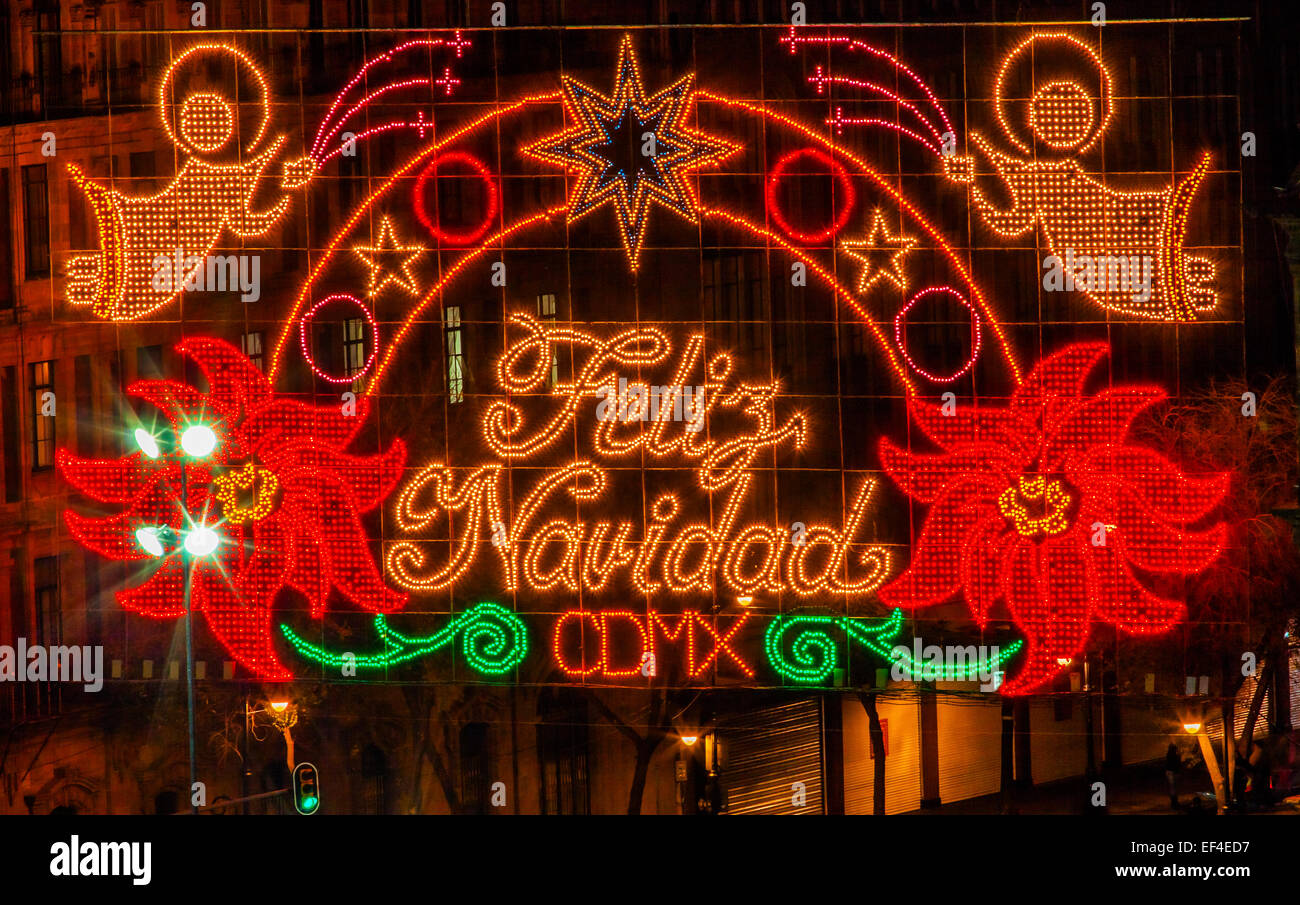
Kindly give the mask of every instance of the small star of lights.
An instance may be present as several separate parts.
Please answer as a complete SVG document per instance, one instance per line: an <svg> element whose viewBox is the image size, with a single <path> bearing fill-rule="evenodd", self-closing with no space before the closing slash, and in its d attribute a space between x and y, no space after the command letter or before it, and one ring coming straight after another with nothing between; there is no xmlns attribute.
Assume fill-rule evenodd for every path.
<svg viewBox="0 0 1300 905"><path fill-rule="evenodd" d="M901 290L906 289L907 279L901 265L903 257L915 247L917 240L911 237L890 234L886 226L884 212L880 209L875 209L871 226L865 237L841 240L841 251L862 263L863 268L859 275L856 287L859 294L864 294L883 276Z"/></svg>
<svg viewBox="0 0 1300 905"><path fill-rule="evenodd" d="M562 77L565 112L577 125L526 146L523 152L537 159L581 171L578 184L570 199L568 217L570 222L611 201L632 270L637 269L651 201L656 202L692 222L697 222L696 199L685 177L705 164L716 163L739 149L739 145L686 127L686 120L695 94L693 74L686 76L647 98L629 36L621 42L612 98L606 96L567 76Z"/></svg>
<svg viewBox="0 0 1300 905"><path fill-rule="evenodd" d="M412 295L418 295L418 286L410 264L426 250L422 245L401 245L396 237L391 219L386 215L382 219L378 242L372 246L356 246L352 249L370 268L366 294L372 297L379 294L389 283L394 283ZM392 266L396 259L400 259L396 266Z"/></svg>

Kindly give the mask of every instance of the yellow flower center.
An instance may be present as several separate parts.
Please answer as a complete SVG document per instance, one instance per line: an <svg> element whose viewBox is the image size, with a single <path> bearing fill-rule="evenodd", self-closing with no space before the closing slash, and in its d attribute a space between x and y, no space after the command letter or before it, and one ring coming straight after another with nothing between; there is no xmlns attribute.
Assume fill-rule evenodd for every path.
<svg viewBox="0 0 1300 905"><path fill-rule="evenodd" d="M248 461L242 468L228 471L215 478L216 497L221 504L226 520L236 525L259 521L272 512L279 483L275 474Z"/></svg>
<svg viewBox="0 0 1300 905"><path fill-rule="evenodd" d="M1064 532L1070 527L1068 514L1073 498L1061 481L1039 475L1019 477L1016 485L1007 488L998 498L998 508L1002 515L1012 522L1017 532L1028 537L1040 535L1056 536Z"/></svg>

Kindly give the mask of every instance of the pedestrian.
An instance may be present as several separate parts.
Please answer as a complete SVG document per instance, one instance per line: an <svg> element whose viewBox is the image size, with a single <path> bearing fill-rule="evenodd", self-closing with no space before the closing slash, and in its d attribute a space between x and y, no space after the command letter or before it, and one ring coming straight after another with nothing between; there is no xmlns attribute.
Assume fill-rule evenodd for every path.
<svg viewBox="0 0 1300 905"><path fill-rule="evenodd" d="M1170 808L1178 809L1177 785L1178 776L1183 766L1181 756L1175 743L1171 741L1168 747L1166 755L1165 773L1170 801Z"/></svg>

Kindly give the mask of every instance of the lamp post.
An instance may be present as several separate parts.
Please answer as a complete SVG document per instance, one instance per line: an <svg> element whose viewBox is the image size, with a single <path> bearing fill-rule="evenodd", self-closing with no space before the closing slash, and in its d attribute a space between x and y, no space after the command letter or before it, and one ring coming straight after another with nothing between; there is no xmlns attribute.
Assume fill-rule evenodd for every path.
<svg viewBox="0 0 1300 905"><path fill-rule="evenodd" d="M248 739L250 735L259 741L264 740L255 734L257 714L270 714L272 724L280 730L286 744L286 760L291 775L295 766L293 743L290 728L297 723L299 709L288 699L278 699L266 701L265 706L255 709L251 708L247 694L244 699L245 709L245 730L243 738L243 784L244 814L248 814L248 780L250 773L248 766Z"/></svg>
<svg viewBox="0 0 1300 905"><path fill-rule="evenodd" d="M184 577L183 596L185 620L186 668L190 791L192 813L197 814L198 808L194 796L196 780L196 744L194 686L192 587L191 554L202 556L213 550L216 544L215 532L201 525L186 532L181 552ZM180 437L181 448L187 458L205 458L216 446L216 435L208 425L196 424L185 428ZM182 508L185 518L189 520L188 503L188 461L181 461L181 488Z"/></svg>
<svg viewBox="0 0 1300 905"><path fill-rule="evenodd" d="M196 779L196 744L192 631L192 597L191 593L192 577L187 546L183 545L181 555L184 578L183 591L183 601L185 613L186 675L187 691L188 739L188 752L191 808L194 815L198 813L194 795ZM187 482L184 465L182 465L182 498L187 501Z"/></svg>
<svg viewBox="0 0 1300 905"><path fill-rule="evenodd" d="M1195 717L1188 717L1183 726L1185 732L1196 737L1203 758L1207 766L1216 794L1216 811L1222 814L1226 805L1226 795L1223 776L1215 752L1208 736L1204 729L1204 723Z"/></svg>
<svg viewBox="0 0 1300 905"><path fill-rule="evenodd" d="M214 451L217 441L215 433L207 424L195 423L186 427L180 435L179 444L184 455L181 461L181 510L185 521L180 552L183 576L183 603L185 622L189 790L192 814L198 814L195 792L197 781L192 614L192 583L191 556L202 557L214 551L219 539L214 531L204 525L194 527L188 511L188 459L203 459ZM136 531L137 541L146 552L161 558L167 554L161 540L161 533L171 529L163 526L142 528ZM142 427L134 430L134 437L143 454L151 459L157 459L161 453L156 438Z"/></svg>

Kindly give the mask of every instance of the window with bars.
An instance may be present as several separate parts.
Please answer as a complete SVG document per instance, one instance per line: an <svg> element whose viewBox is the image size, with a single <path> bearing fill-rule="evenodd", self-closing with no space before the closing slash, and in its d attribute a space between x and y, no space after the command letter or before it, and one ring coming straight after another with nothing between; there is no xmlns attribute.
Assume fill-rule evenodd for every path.
<svg viewBox="0 0 1300 905"><path fill-rule="evenodd" d="M544 695L540 703L540 719L537 725L538 764L541 772L540 795L541 813L545 815L584 815L590 812L587 715L586 703L562 689Z"/></svg>
<svg viewBox="0 0 1300 905"><path fill-rule="evenodd" d="M59 573L59 556L51 556L34 559L34 577L36 630L37 636L35 643L46 646L58 645L62 643L62 618Z"/></svg>
<svg viewBox="0 0 1300 905"><path fill-rule="evenodd" d="M54 387L54 361L31 363L31 403L33 423L32 441L33 445L32 467L34 471L51 468L54 463L56 405Z"/></svg>
<svg viewBox="0 0 1300 905"><path fill-rule="evenodd" d="M447 387L450 404L461 404L464 398L465 360L463 345L461 310L459 306L446 306L445 313Z"/></svg>
<svg viewBox="0 0 1300 905"><path fill-rule="evenodd" d="M544 293L537 296L539 318L548 326L553 326L557 318L557 302L555 293ZM551 368L547 386L552 389L558 382L558 358L555 347L551 346Z"/></svg>
<svg viewBox="0 0 1300 905"><path fill-rule="evenodd" d="M362 783L361 787L362 813L373 814L383 814L387 812L386 779L388 772L387 758L383 750L376 745L370 743L361 753L361 769Z"/></svg>
<svg viewBox="0 0 1300 905"><path fill-rule="evenodd" d="M50 255L48 184L47 168L45 164L35 164L22 167L22 182L25 250L25 273L28 278L42 277L49 275Z"/></svg>
<svg viewBox="0 0 1300 905"><path fill-rule="evenodd" d="M490 785L488 774L489 759L488 754L488 724L480 722L467 723L460 731L459 742L460 785L461 809L464 814L488 814Z"/></svg>
<svg viewBox="0 0 1300 905"><path fill-rule="evenodd" d="M365 349L365 321L361 318L353 318L343 321L343 368L345 376L354 377L358 375L363 371L366 362ZM259 350L260 348L260 333L259 335Z"/></svg>
<svg viewBox="0 0 1300 905"><path fill-rule="evenodd" d="M241 339L241 350L260 371L264 371L263 340L263 335L261 331L255 331L242 334Z"/></svg>

